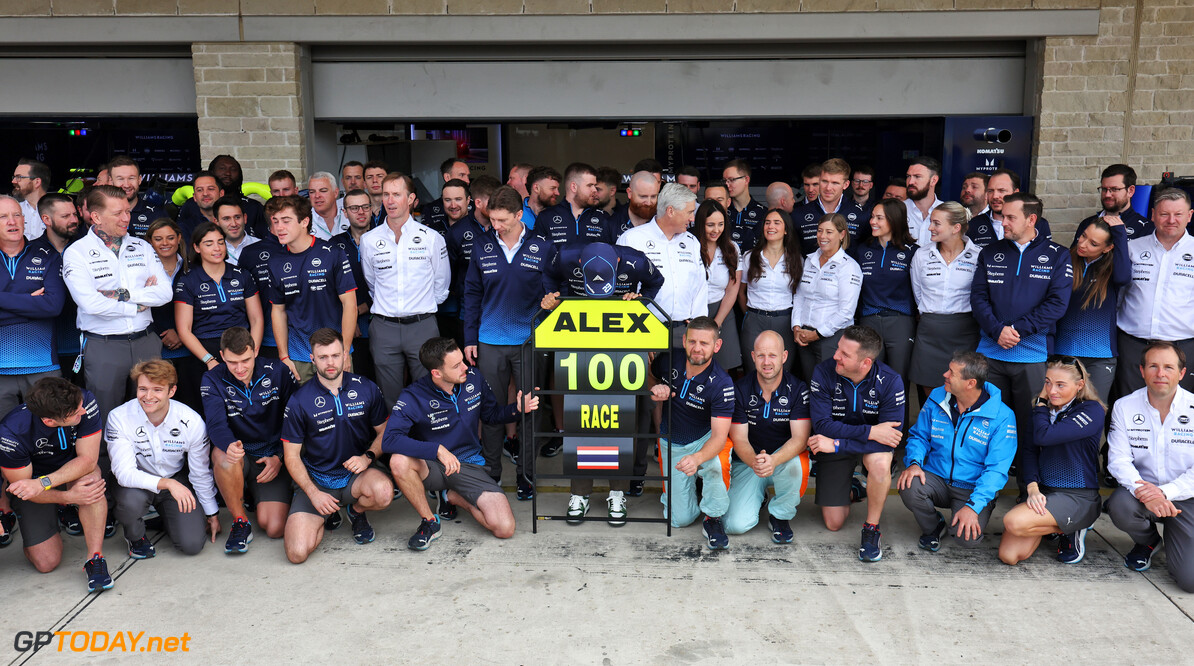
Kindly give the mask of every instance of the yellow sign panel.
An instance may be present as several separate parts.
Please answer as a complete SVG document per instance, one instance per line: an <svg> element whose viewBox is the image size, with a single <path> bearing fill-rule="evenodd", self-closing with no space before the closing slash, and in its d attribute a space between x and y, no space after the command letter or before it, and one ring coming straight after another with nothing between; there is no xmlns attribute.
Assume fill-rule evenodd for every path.
<svg viewBox="0 0 1194 666"><path fill-rule="evenodd" d="M646 308L645 304L636 300L563 300L535 330L535 344L540 349L662 350L668 348L670 341L669 328Z"/></svg>

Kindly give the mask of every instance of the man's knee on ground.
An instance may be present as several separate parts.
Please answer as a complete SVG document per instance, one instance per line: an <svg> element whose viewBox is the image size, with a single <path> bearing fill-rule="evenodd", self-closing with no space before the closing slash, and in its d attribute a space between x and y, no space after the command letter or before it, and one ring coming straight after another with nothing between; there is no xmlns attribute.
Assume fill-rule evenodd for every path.
<svg viewBox="0 0 1194 666"><path fill-rule="evenodd" d="M61 548L57 549L34 549L26 549L26 555L28 560L39 573L49 573L53 571L60 565L62 557Z"/></svg>

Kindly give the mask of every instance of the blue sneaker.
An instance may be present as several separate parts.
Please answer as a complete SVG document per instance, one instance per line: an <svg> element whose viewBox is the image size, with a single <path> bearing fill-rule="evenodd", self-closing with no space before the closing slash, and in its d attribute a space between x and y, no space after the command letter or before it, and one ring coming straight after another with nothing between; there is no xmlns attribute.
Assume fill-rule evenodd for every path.
<svg viewBox="0 0 1194 666"><path fill-rule="evenodd" d="M117 521L114 515L114 512L109 509L108 515L107 515L104 534L105 538L110 538L116 534ZM80 533L82 533L82 529L80 525ZM76 520L77 518L77 508L76 510Z"/></svg>
<svg viewBox="0 0 1194 666"><path fill-rule="evenodd" d="M1057 559L1061 562L1067 564L1077 564L1084 558L1085 552L1085 539L1089 529L1085 528L1078 531L1072 534L1063 534L1059 541Z"/></svg>
<svg viewBox="0 0 1194 666"><path fill-rule="evenodd" d="M788 520L784 520L769 516L769 522L771 529L771 540L777 544L790 544L793 539L793 533Z"/></svg>
<svg viewBox="0 0 1194 666"><path fill-rule="evenodd" d="M6 547L12 543L16 532L18 528L18 521L14 512L7 511L5 512L0 512L0 526L2 526L4 531L4 535L0 537L0 548Z"/></svg>
<svg viewBox="0 0 1194 666"><path fill-rule="evenodd" d="M865 562L877 562L881 560L882 556L881 534L878 525L870 524L864 524L861 536L861 544L859 550L859 560Z"/></svg>
<svg viewBox="0 0 1194 666"><path fill-rule="evenodd" d="M517 465L519 460L519 456L521 448L520 440L516 437L506 437L503 442L503 454L510 459L512 464Z"/></svg>
<svg viewBox="0 0 1194 666"><path fill-rule="evenodd" d="M517 499L520 501L529 501L535 497L535 488L529 481L524 478L519 478L517 482Z"/></svg>
<svg viewBox="0 0 1194 666"><path fill-rule="evenodd" d="M413 550L422 551L428 549L431 543L440 536L441 525L438 519L432 520L422 520L418 529L408 542L408 547Z"/></svg>
<svg viewBox="0 0 1194 666"><path fill-rule="evenodd" d="M354 540L359 544L363 545L373 541L375 537L375 533L368 520L365 512L357 513L349 506L347 511L352 527Z"/></svg>
<svg viewBox="0 0 1194 666"><path fill-rule="evenodd" d="M242 554L247 552L249 543L253 540L253 536L251 524L245 518L237 518L231 526L229 535L226 541L225 550L225 554Z"/></svg>
<svg viewBox="0 0 1194 666"><path fill-rule="evenodd" d="M936 552L940 549L941 543L941 537L946 528L946 521L940 512L937 512L938 523L932 532L921 536L918 544L919 548L932 552Z"/></svg>
<svg viewBox="0 0 1194 666"><path fill-rule="evenodd" d="M712 550L728 549L728 537L725 532L721 519L718 517L706 517L703 523L702 533L706 537L709 548Z"/></svg>
<svg viewBox="0 0 1194 666"><path fill-rule="evenodd" d="M855 475L851 477L850 494L850 501L853 503L857 503L866 499L866 482Z"/></svg>
<svg viewBox="0 0 1194 666"><path fill-rule="evenodd" d="M88 592L94 592L113 588L113 580L108 571L105 558L97 552L91 559L86 562L83 568L88 577Z"/></svg>
<svg viewBox="0 0 1194 666"><path fill-rule="evenodd" d="M341 526L343 519L339 510L338 510L325 517L325 530L332 531L336 530Z"/></svg>
<svg viewBox="0 0 1194 666"><path fill-rule="evenodd" d="M135 541L128 541L128 552L130 557L139 560L153 558L156 553L154 545L144 536Z"/></svg>
<svg viewBox="0 0 1194 666"><path fill-rule="evenodd" d="M446 490L437 491L437 508L436 513L445 520L455 520L458 515L458 508L453 504L449 502Z"/></svg>
<svg viewBox="0 0 1194 666"><path fill-rule="evenodd" d="M77 536L82 534L82 527L79 520L77 508L73 505L59 505L57 510L59 523L67 534L73 536Z"/></svg>
<svg viewBox="0 0 1194 666"><path fill-rule="evenodd" d="M1135 544L1125 558L1125 566L1133 571L1142 572L1147 571L1151 566L1151 561L1162 541L1159 535L1151 545L1141 544Z"/></svg>

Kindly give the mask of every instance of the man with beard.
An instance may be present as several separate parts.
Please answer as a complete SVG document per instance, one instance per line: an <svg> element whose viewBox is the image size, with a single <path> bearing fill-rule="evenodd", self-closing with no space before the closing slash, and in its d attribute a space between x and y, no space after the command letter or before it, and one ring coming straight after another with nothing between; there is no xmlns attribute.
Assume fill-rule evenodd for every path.
<svg viewBox="0 0 1194 666"><path fill-rule="evenodd" d="M879 200L875 195L874 188L875 170L867 164L855 168L851 180L851 198L865 210L871 210Z"/></svg>
<svg viewBox="0 0 1194 666"><path fill-rule="evenodd" d="M50 171L47 165L41 162L22 158L15 169L12 180L13 188L13 196L18 200L25 219L24 235L27 240L33 240L41 236L44 231L43 223L37 211L37 205L41 198L45 196L50 185Z"/></svg>
<svg viewBox="0 0 1194 666"><path fill-rule="evenodd" d="M422 207L421 214L421 223L444 235L450 223L446 209L446 202L443 197L441 189L441 196L439 200L429 202ZM468 164L457 158L451 158L441 163L440 170L442 181L446 184L454 180L462 181L467 187L470 177L470 170Z"/></svg>
<svg viewBox="0 0 1194 666"><path fill-rule="evenodd" d="M621 184L621 175L619 171L610 167L597 167L597 187L598 201L596 207L608 214L612 219L617 211L624 207L618 204L616 193Z"/></svg>
<svg viewBox="0 0 1194 666"><path fill-rule="evenodd" d="M373 542L375 534L365 512L386 509L393 499L393 485L383 471L372 466L381 451L381 440L389 414L377 385L367 379L343 370L347 352L339 334L330 328L314 331L309 340L313 363L317 366L316 380L307 382L292 395L285 408L281 436L286 469L297 486L284 529L284 544L288 560L296 564L304 562L323 539L325 516L338 513L340 505L346 505L355 541L362 545Z"/></svg>
<svg viewBox="0 0 1194 666"><path fill-rule="evenodd" d="M592 166L582 163L573 163L566 168L564 177L565 201L541 212L537 217L536 235L557 245L580 241L612 243L615 239L608 216L596 206L597 202L596 171Z"/></svg>
<svg viewBox="0 0 1194 666"><path fill-rule="evenodd" d="M936 197L936 188L940 180L941 166L937 160L925 155L912 161L907 168L906 177L906 186L907 198L905 202L909 232L920 246L932 245L928 229L931 212L943 202Z"/></svg>
<svg viewBox="0 0 1194 666"><path fill-rule="evenodd" d="M649 171L640 171L633 174L626 190L628 198L628 202L626 206L615 213L611 221L616 234L620 235L629 229L640 226L654 218L660 186Z"/></svg>
<svg viewBox="0 0 1194 666"><path fill-rule="evenodd" d="M1074 236L1075 240L1081 237L1083 231L1095 219L1106 216L1118 216L1123 222L1129 240L1149 236L1155 231L1154 223L1137 212L1131 207L1131 200L1135 193L1136 173L1132 167L1122 164L1112 164L1102 171L1100 185L1098 189L1102 206L1102 210L1080 222Z"/></svg>
<svg viewBox="0 0 1194 666"><path fill-rule="evenodd" d="M1020 178L1014 171L1000 168L991 173L988 179L986 195L989 211L970 220L967 232L968 237L981 248L1003 238L1004 228L1002 222L1005 197L1020 191ZM1036 223L1036 232L1051 240L1051 231L1048 221L1041 216Z"/></svg>
<svg viewBox="0 0 1194 666"><path fill-rule="evenodd" d="M459 179L453 179L444 184L441 198L447 228L440 232L446 241L456 226L471 218L470 187L466 181ZM463 325L460 314L460 298L449 289L448 298L439 304L436 317L441 334L452 338L463 346Z"/></svg>
<svg viewBox="0 0 1194 666"><path fill-rule="evenodd" d="M238 264L243 252L247 247L260 240L246 233L242 200L238 197L223 196L214 203L213 208L216 223L225 233L225 245L228 263Z"/></svg>
<svg viewBox="0 0 1194 666"><path fill-rule="evenodd" d="M751 178L751 168L745 160L735 159L726 163L722 173L730 198L730 205L727 209L726 230L742 252L754 246L755 234L755 227L762 222L767 210L764 205L752 199L749 189Z"/></svg>
<svg viewBox="0 0 1194 666"><path fill-rule="evenodd" d="M825 214L840 213L847 221L852 246L871 235L869 223L870 211L864 210L846 194L851 172L850 165L843 159L833 158L821 164L817 199L796 209L793 214L793 221L801 241L801 253L807 256L817 250L816 232L819 222Z"/></svg>
<svg viewBox="0 0 1194 666"><path fill-rule="evenodd" d="M959 202L969 210L972 219L986 213L988 209L986 200L987 184L990 177L986 174L977 171L969 173L965 176L959 198Z"/></svg>
<svg viewBox="0 0 1194 666"><path fill-rule="evenodd" d="M141 176L137 163L127 156L118 155L109 162L108 169L112 185L123 190L130 207L129 235L139 238L144 238L151 223L155 220L166 215L164 206L156 202L152 202L140 196Z"/></svg>
<svg viewBox="0 0 1194 666"><path fill-rule="evenodd" d="M526 178L526 187L530 193L523 200L522 222L528 231L533 230L539 214L545 209L557 205L559 198L559 189L562 178L558 172L551 167L542 166L531 169Z"/></svg>
<svg viewBox="0 0 1194 666"><path fill-rule="evenodd" d="M311 223L311 233L320 240L327 241L343 232L348 230L349 224L342 210L337 204L339 192L334 176L324 170L311 175L308 182L308 197L311 203L312 210Z"/></svg>
<svg viewBox="0 0 1194 666"><path fill-rule="evenodd" d="M449 300L459 304L462 298L465 277L472 254L474 245L491 227L489 216L490 199L502 184L495 178L487 175L480 175L468 186L473 202L473 213L469 214L449 228L446 240L451 271L451 281L449 295ZM463 325L463 315L457 310L457 319L446 328L441 320L441 333L451 333L454 338L458 332L461 337L458 342L462 347Z"/></svg>
<svg viewBox="0 0 1194 666"><path fill-rule="evenodd" d="M44 239L61 255L69 244L78 237L81 225L74 202L67 195L59 193L49 193L38 202L38 210L45 229ZM81 344L79 332L76 325L77 309L72 299L68 297L64 299L63 308L55 320L56 348L58 361L62 375L69 380L82 386L81 367L76 369L73 364L80 351Z"/></svg>
<svg viewBox="0 0 1194 666"><path fill-rule="evenodd" d="M197 172L192 180L193 194L191 199L184 203L179 212L178 224L182 233L182 248L187 248L190 244L191 235L198 226L204 222L217 222L214 206L216 201L224 196L224 192L214 174L204 171Z"/></svg>
<svg viewBox="0 0 1194 666"><path fill-rule="evenodd" d="M241 197L244 211L250 233L259 238L264 238L269 232L269 222L265 216L263 206L255 200L245 196L242 191L243 179L242 171L238 161L230 155L217 155L209 164L207 170L213 174L219 182L223 191L228 195Z"/></svg>

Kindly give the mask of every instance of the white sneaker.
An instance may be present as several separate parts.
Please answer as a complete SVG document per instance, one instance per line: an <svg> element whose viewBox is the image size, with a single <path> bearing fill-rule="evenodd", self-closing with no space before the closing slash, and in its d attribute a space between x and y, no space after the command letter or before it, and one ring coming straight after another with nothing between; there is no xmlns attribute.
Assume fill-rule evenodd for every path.
<svg viewBox="0 0 1194 666"><path fill-rule="evenodd" d="M625 518L627 514L625 497L623 491L610 491L607 501L608 509L608 521L611 526L621 526L625 524Z"/></svg>
<svg viewBox="0 0 1194 666"><path fill-rule="evenodd" d="M567 515L569 524L578 524L584 522L578 519L586 516L589 510L590 503L588 497L574 494L570 498L568 506Z"/></svg>

